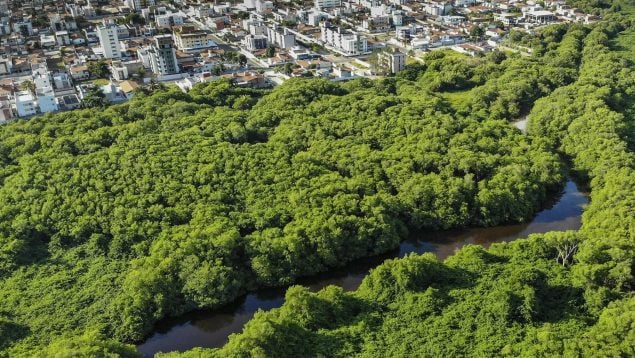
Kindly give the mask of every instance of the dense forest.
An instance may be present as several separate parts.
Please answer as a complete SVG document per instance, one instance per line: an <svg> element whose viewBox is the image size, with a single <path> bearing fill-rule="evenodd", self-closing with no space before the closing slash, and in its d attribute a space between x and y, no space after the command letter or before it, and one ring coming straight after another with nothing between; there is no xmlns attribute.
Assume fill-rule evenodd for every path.
<svg viewBox="0 0 635 358"><path fill-rule="evenodd" d="M200 308L216 308L257 287L288 285L296 279L394 248L413 231L497 225L528 220L562 187L568 165L592 190L581 231L548 233L490 250L469 246L442 263L429 254L389 261L372 271L357 292L347 293L333 286L315 294L302 287L292 287L282 308L259 314L221 350L193 350L185 355L238 356L367 356L538 355L573 354L633 355L633 242L635 229L633 114L635 110L635 74L632 60L612 52L612 40L633 24L622 17L592 25L555 25L520 40L533 44L533 56L496 52L474 59L439 50L392 78L334 83L320 79L291 80L272 90L242 89L225 80L199 85L186 94L174 87L139 93L127 104L53 114L0 127L0 356L137 356L133 343L144 338L158 320ZM509 122L529 113L529 135L524 135Z"/></svg>
<svg viewBox="0 0 635 358"><path fill-rule="evenodd" d="M587 182L591 192L591 203L585 212L581 230L540 234L508 244L495 244L488 251L478 246L468 246L441 263L433 254L411 255L403 259L388 261L371 271L357 291L347 293L333 285L313 294L303 286L292 286L287 292L284 305L279 309L258 312L241 334L231 336L228 344L220 349L196 349L180 354L167 354L162 356L202 357L251 356L255 357L342 356L382 357L497 356L548 356L625 357L635 355L635 279L633 275L635 247L635 160L633 153L635 98L635 62L612 51L614 40L632 23L617 20L590 27L551 28L533 40L543 41L550 36L541 61L560 65L561 86L527 86L527 82L540 83L544 75L551 77L556 71L539 71L535 79L530 76L532 59L523 59L526 65L510 66L475 89L456 112L484 123L514 114L496 105L505 98L522 110L529 107L529 133L534 143L539 142L566 157L576 175ZM507 76L516 68L526 76ZM460 80L452 83L463 85L468 82Z"/></svg>
<svg viewBox="0 0 635 358"><path fill-rule="evenodd" d="M314 294L299 285L289 288L283 308L257 313L241 334L232 336L229 343L220 350L195 349L179 356L365 356L553 356L622 357L635 355L635 300L632 295L635 284L633 274L635 246L635 180L633 148L633 130L635 103L635 67L632 59L623 58L611 51L613 39L630 24L616 21L587 28L573 26L568 29L553 27L535 39L555 48L542 54L543 60L561 66L559 88L526 85L534 78L526 76L505 76L516 69L530 75L532 59L522 59L526 64L506 67L502 74L485 82L457 113L486 122L513 114L495 103L506 98L522 111L524 99L531 108L529 115L529 132L534 142L540 142L569 159L576 174L588 182L591 190L591 205L584 213L582 230L532 235L529 239L497 245L488 250L470 245L442 263L430 254L388 261L372 271L356 292L346 293L334 285ZM550 78L556 71L537 71L536 84L547 73ZM495 98L489 103L482 98Z"/></svg>

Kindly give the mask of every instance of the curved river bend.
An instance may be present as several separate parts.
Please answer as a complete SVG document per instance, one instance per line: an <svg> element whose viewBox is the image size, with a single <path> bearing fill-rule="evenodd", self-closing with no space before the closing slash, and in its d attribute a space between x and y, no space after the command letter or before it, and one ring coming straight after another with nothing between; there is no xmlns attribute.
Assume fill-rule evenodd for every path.
<svg viewBox="0 0 635 358"><path fill-rule="evenodd" d="M573 181L569 180L566 184L563 192L556 201L538 214L528 223L487 228L474 228L465 230L428 233L422 232L415 238L403 241L397 249L384 255L358 260L342 268L333 270L323 274L297 280L296 284L304 285L315 291L329 285L338 285L347 290L355 290L371 269L389 258L402 257L409 253L433 252L442 260L467 244L475 244L487 247L493 243L511 241L531 234L559 230L574 230L580 227L583 208L588 202L587 196L581 192ZM235 302L221 309L213 311L196 311L177 318L164 320L158 324L154 333L143 343L138 346L138 350L147 358L158 352L183 351L196 347L220 347L226 343L230 334L241 332L245 323L252 318L258 309L267 310L283 305L286 288L261 289L246 295Z"/></svg>

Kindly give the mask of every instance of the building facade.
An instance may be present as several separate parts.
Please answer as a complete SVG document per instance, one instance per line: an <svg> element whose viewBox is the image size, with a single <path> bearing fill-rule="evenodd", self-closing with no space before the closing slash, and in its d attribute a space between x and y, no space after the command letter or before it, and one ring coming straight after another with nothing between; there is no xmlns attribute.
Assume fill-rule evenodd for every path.
<svg viewBox="0 0 635 358"><path fill-rule="evenodd" d="M350 56L360 55L368 52L368 45L367 38L354 33L350 33L346 32L339 27L332 26L327 23L320 23L321 33L321 38L322 42L335 48L344 53L345 55Z"/></svg>
<svg viewBox="0 0 635 358"><path fill-rule="evenodd" d="M380 53L378 57L378 62L381 72L394 74L404 69L406 60L406 55L396 50L392 52L387 51Z"/></svg>
<svg viewBox="0 0 635 358"><path fill-rule="evenodd" d="M205 31L198 30L191 26L181 26L174 29L174 40L176 47L180 50L187 51L203 49L215 46L215 42L211 38L210 34Z"/></svg>
<svg viewBox="0 0 635 358"><path fill-rule="evenodd" d="M121 56L118 34L118 30L116 25L112 21L104 24L97 27L97 33L104 58L110 59L115 58L120 58Z"/></svg>
<svg viewBox="0 0 635 358"><path fill-rule="evenodd" d="M155 41L148 51L152 72L159 76L164 76L176 74L180 73L177 62L176 53L171 35L161 35L155 37Z"/></svg>

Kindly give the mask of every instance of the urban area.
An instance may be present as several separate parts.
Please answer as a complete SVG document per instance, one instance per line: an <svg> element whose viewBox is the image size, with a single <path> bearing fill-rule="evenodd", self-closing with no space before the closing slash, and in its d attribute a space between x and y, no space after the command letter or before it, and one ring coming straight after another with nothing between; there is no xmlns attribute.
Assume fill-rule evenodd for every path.
<svg viewBox="0 0 635 358"><path fill-rule="evenodd" d="M531 49L508 45L506 39L515 32L532 32L538 27L557 22L589 23L600 19L597 15L585 13L566 5L564 1L468 0L439 1L425 0L296 0L280 1L248 0L233 2L129 0L19 1L0 0L0 123L46 113L127 101L141 88L173 83L186 92L198 83L227 78L237 86L256 87L273 86L293 77L325 77L337 82L354 78L391 75L403 69L406 64L422 61L426 52L446 48L471 56L479 56L488 51L506 50L528 55Z"/></svg>

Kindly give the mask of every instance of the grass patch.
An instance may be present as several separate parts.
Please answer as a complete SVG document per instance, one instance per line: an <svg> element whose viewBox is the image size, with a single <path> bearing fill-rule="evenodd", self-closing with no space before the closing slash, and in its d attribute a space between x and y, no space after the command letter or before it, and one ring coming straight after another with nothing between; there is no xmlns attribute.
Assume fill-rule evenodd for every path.
<svg viewBox="0 0 635 358"><path fill-rule="evenodd" d="M444 99L450 103L453 108L457 109L462 107L466 104L470 97L471 89L469 90L458 91L446 92L438 92L437 94Z"/></svg>
<svg viewBox="0 0 635 358"><path fill-rule="evenodd" d="M109 80L100 78L101 79L97 79L90 81L94 84L98 86L102 86L107 85L109 84Z"/></svg>

